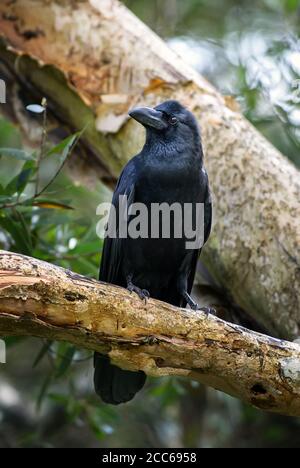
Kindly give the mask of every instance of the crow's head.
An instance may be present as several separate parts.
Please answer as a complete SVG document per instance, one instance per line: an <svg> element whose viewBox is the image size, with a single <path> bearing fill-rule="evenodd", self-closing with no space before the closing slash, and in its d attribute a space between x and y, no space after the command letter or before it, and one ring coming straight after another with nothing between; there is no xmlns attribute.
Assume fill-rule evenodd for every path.
<svg viewBox="0 0 300 468"><path fill-rule="evenodd" d="M192 142L197 144L200 140L199 128L196 120L193 114L189 111L177 101L173 100L169 100L162 103L154 108L142 107L136 108L130 111L129 115L134 119L143 125L146 129L148 136L155 136L156 139L166 141L176 141L183 144L192 144Z"/></svg>

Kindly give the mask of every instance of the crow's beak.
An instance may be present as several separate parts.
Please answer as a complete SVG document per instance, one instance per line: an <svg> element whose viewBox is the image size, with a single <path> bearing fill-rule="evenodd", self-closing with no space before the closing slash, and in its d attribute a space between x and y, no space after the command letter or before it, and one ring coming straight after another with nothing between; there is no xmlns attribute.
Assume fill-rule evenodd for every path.
<svg viewBox="0 0 300 468"><path fill-rule="evenodd" d="M167 124L163 118L163 113L154 109L146 107L141 107L139 108L134 108L129 112L129 116L131 117L141 124L146 127L150 127L154 128L158 130L162 130L166 128Z"/></svg>

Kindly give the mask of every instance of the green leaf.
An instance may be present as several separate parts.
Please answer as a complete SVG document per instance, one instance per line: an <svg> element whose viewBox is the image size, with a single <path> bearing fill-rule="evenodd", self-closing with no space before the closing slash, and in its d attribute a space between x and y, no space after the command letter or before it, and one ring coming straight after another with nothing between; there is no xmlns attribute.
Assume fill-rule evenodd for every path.
<svg viewBox="0 0 300 468"><path fill-rule="evenodd" d="M22 170L18 177L17 182L17 190L18 194L24 193L23 192L26 186L29 182L31 177L35 171L35 166L34 162L30 161L28 161L24 165Z"/></svg>
<svg viewBox="0 0 300 468"><path fill-rule="evenodd" d="M77 246L69 252L73 255L80 254L97 254L100 252L101 248L101 241L102 240L98 239L94 241L84 243L81 239Z"/></svg>
<svg viewBox="0 0 300 468"><path fill-rule="evenodd" d="M19 175L17 176L11 180L11 182L6 186L5 191L7 196L11 196L15 194L16 194L17 190L17 182Z"/></svg>
<svg viewBox="0 0 300 468"><path fill-rule="evenodd" d="M9 196L6 196L0 195L0 204L3 205L10 203L14 203L12 202L16 201L16 199Z"/></svg>
<svg viewBox="0 0 300 468"><path fill-rule="evenodd" d="M289 12L293 12L297 10L299 6L299 0L285 0L285 6L287 11Z"/></svg>
<svg viewBox="0 0 300 468"><path fill-rule="evenodd" d="M11 123L0 116L0 147L13 147L20 148L21 146L21 138L20 133L16 126L15 126Z"/></svg>
<svg viewBox="0 0 300 468"><path fill-rule="evenodd" d="M7 190L7 186L5 189L0 183L0 204L13 203L11 202L15 201L8 192Z"/></svg>
<svg viewBox="0 0 300 468"><path fill-rule="evenodd" d="M44 343L39 352L33 364L33 368L35 368L37 366L47 353L51 347L53 341L50 340L45 343Z"/></svg>
<svg viewBox="0 0 300 468"><path fill-rule="evenodd" d="M50 200L46 199L38 199L38 200L33 202L33 206L36 206L41 208L50 209L70 210L73 210L74 208L68 205Z"/></svg>
<svg viewBox="0 0 300 468"><path fill-rule="evenodd" d="M37 407L38 411L40 409L46 395L49 387L52 382L53 376L52 374L51 374L47 376L42 385L37 399Z"/></svg>
<svg viewBox="0 0 300 468"><path fill-rule="evenodd" d="M27 152L26 151L13 148L0 148L0 156L3 156L13 158L19 160L28 161L32 161L35 159L33 154L30 154Z"/></svg>
<svg viewBox="0 0 300 468"><path fill-rule="evenodd" d="M74 259L72 265L72 269L74 266L74 269L81 272L82 274L87 275L91 277L97 277L98 271L98 265L94 265L92 262L87 259L83 257L77 257L75 254ZM60 265L63 266L65 265Z"/></svg>
<svg viewBox="0 0 300 468"><path fill-rule="evenodd" d="M65 162L66 159L68 155L74 144L82 132L78 132L68 137L61 142L57 145L49 150L46 154L46 156L50 156L55 154L57 155L61 155L60 161L61 163Z"/></svg>
<svg viewBox="0 0 300 468"><path fill-rule="evenodd" d="M13 220L9 215L5 217L0 217L0 225L4 230L10 234L13 240L15 245L18 252L25 255L30 255L32 250L29 242L28 244L28 239L27 235L24 235L23 226Z"/></svg>
<svg viewBox="0 0 300 468"><path fill-rule="evenodd" d="M46 157L50 156L54 154L59 155L58 163L58 167L56 171L50 179L46 184L39 192L39 195L46 191L48 187L52 184L62 169L68 156L70 153L73 147L84 131L82 131L70 136L64 140L56 146L47 152L45 156Z"/></svg>
<svg viewBox="0 0 300 468"><path fill-rule="evenodd" d="M14 214L17 219L16 220L17 223L20 224L22 234L25 242L29 249L30 255L33 249L32 240L32 236L31 231L25 219L23 214L18 210L15 207L14 212Z"/></svg>
<svg viewBox="0 0 300 468"><path fill-rule="evenodd" d="M46 156L50 156L53 154L60 154L67 150L69 151L77 139L81 134L81 132L77 132L72 135L69 136L52 148L46 153Z"/></svg>
<svg viewBox="0 0 300 468"><path fill-rule="evenodd" d="M20 195L25 190L26 186L28 183L30 178L34 171L34 163L33 161L29 161L24 164L22 171L21 171L17 176L13 178L9 184L6 187L4 191L6 195L13 195L17 193Z"/></svg>
<svg viewBox="0 0 300 468"><path fill-rule="evenodd" d="M76 348L66 343L60 343L58 349L58 360L56 369L55 374L56 378L59 378L63 376L67 371L72 363L73 359L74 356L76 352Z"/></svg>
<svg viewBox="0 0 300 468"><path fill-rule="evenodd" d="M12 346L18 345L18 344L26 339L26 337L6 337L5 339L4 337L5 343L7 348L14 347Z"/></svg>
<svg viewBox="0 0 300 468"><path fill-rule="evenodd" d="M50 393L48 396L49 400L50 399L56 403L61 404L59 405L67 406L69 400L69 396L68 396L61 394L54 393Z"/></svg>
<svg viewBox="0 0 300 468"><path fill-rule="evenodd" d="M105 434L103 430L102 429L102 423L101 416L98 415L97 412L90 413L88 420L89 425L92 430L97 438L101 440L105 437Z"/></svg>

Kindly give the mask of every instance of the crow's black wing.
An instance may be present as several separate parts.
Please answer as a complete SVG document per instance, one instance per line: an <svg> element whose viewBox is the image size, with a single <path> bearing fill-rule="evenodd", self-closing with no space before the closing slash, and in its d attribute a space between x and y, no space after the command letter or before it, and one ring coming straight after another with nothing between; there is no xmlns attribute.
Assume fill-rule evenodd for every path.
<svg viewBox="0 0 300 468"><path fill-rule="evenodd" d="M127 223L127 211L124 210L124 205L120 199L122 195L127 197L127 208L134 202L136 173L133 160L131 160L124 169L120 177L112 199L112 204L115 209L116 219L116 237L109 236L110 230L104 242L99 279L106 282L126 287L125 280L122 276L121 272L121 268L124 252L124 239L117 237L120 229L119 220L121 219ZM94 377L94 384L96 392L104 402L115 405L126 402L132 399L137 392L142 388L146 380L146 375L143 371L135 372L120 369L111 363L108 357L95 352L94 363L95 368Z"/></svg>
<svg viewBox="0 0 300 468"><path fill-rule="evenodd" d="M209 186L208 176L205 170L203 168L202 170L204 178L203 182L206 187L205 197L204 204L204 241L203 245L206 243L210 235L212 223L212 203L211 194ZM190 273L188 280L188 292L190 295L194 281L197 263L199 257L202 249L198 250L195 250L192 259Z"/></svg>
<svg viewBox="0 0 300 468"><path fill-rule="evenodd" d="M136 175L134 163L132 159L124 168L119 178L112 200L112 205L115 209L115 218L116 236L114 237L108 235L104 241L100 270L99 279L103 281L121 286L125 286L121 273L121 263L123 258L124 240L125 239L119 238L119 231L120 227L119 222L120 219L126 222L127 216L127 209L125 213L125 206L122 201L122 196L126 196L128 208L134 202L135 188L135 181ZM109 224L112 220L112 210L110 215Z"/></svg>
<svg viewBox="0 0 300 468"><path fill-rule="evenodd" d="M205 170L203 170L205 176L206 182L206 193L204 205L204 245L207 241L209 237L211 232L212 222L212 200L211 195L208 178L207 174Z"/></svg>

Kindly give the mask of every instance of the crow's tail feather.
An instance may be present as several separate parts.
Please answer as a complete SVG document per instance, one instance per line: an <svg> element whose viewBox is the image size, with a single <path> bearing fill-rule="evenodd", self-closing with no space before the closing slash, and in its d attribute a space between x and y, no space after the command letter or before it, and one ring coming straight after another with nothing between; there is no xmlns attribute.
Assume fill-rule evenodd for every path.
<svg viewBox="0 0 300 468"><path fill-rule="evenodd" d="M95 391L105 403L116 405L130 401L135 395L144 386L146 379L146 375L143 371L134 372L120 369L120 368L110 363L110 359L106 356L95 352L94 359L94 368L95 366L94 379Z"/></svg>

